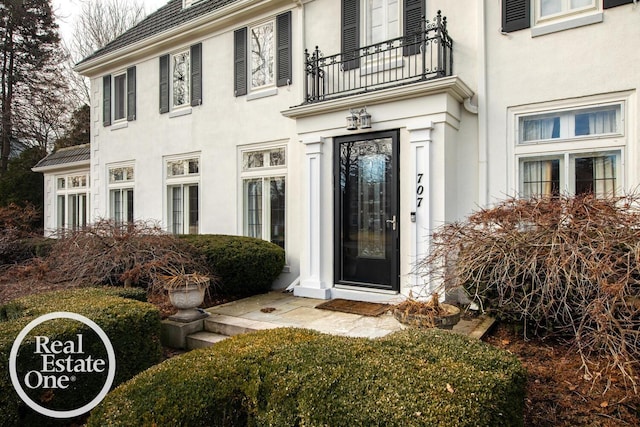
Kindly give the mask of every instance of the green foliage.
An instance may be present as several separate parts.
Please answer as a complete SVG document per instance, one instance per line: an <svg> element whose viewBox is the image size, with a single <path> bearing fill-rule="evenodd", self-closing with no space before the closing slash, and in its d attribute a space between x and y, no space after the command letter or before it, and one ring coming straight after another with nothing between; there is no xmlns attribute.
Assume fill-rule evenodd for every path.
<svg viewBox="0 0 640 427"><path fill-rule="evenodd" d="M526 374L516 357L484 343L441 330L407 330L376 340L333 336L303 329L276 329L234 337L210 347L175 357L140 374L115 390L92 412L87 426L205 425L210 426L373 426L522 426Z"/></svg>
<svg viewBox="0 0 640 427"><path fill-rule="evenodd" d="M9 160L7 171L0 176L0 206L7 206L13 203L23 207L27 203L34 206L40 215L38 219L42 218L44 198L44 186L43 175L32 171L31 168L37 164L46 154L40 147L32 147L26 149L18 156ZM37 225L42 226L42 221L40 220Z"/></svg>
<svg viewBox="0 0 640 427"><path fill-rule="evenodd" d="M242 236L220 235L186 235L181 237L195 248L198 254L204 257L207 267L219 277L220 281L219 287L222 294L240 296L248 296L266 292L271 289L273 282L282 271L285 263L285 254L282 248L272 243L260 239Z"/></svg>
<svg viewBox="0 0 640 427"><path fill-rule="evenodd" d="M86 144L90 143L90 108L88 104L84 104L73 112L69 121L68 127L63 136L55 142L55 146L56 150L62 148Z"/></svg>
<svg viewBox="0 0 640 427"><path fill-rule="evenodd" d="M15 339L21 330L30 322L41 315L52 312L65 311L81 314L97 323L108 336L114 348L117 363L114 386L161 361L161 348L159 339L160 327L160 316L156 306L120 296L142 298L140 292L127 289L109 288L83 288L34 295L18 299L0 307L0 425L42 425L57 424L52 419L41 416L27 407L16 394L9 378L8 357ZM36 332L53 340L75 340L77 334L83 334L85 348L97 348L91 354L104 350L96 335L87 327L79 322L58 320L41 324ZM96 395L104 383L104 378L94 376L77 388L70 387L66 392L58 391L51 395L46 407L65 409L79 407L87 403L87 396ZM20 351L26 359L20 359L19 367L35 365L41 367L42 361L29 359L29 351ZM33 347L32 338L26 338L20 347L25 350L30 343Z"/></svg>

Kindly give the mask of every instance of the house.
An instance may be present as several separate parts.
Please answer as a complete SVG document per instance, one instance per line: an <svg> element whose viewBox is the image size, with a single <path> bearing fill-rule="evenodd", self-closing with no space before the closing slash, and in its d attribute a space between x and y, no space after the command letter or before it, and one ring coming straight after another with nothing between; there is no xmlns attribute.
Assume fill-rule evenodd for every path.
<svg viewBox="0 0 640 427"><path fill-rule="evenodd" d="M476 209L511 195L593 192L599 195L633 189L639 184L637 91L640 86L640 51L632 46L640 35L640 12L632 0L516 0L461 2L438 0L172 0L129 31L76 66L76 70L91 79L92 107L90 156L79 161L47 158L34 169L45 173L45 226L49 229L77 226L105 216L120 221L155 218L171 233L218 233L254 236L277 243L286 250L287 265L276 286L292 286L296 295L320 298L342 298L375 301L410 292L426 280L413 272L414 263L428 251L428 233L440 224L461 219Z"/></svg>

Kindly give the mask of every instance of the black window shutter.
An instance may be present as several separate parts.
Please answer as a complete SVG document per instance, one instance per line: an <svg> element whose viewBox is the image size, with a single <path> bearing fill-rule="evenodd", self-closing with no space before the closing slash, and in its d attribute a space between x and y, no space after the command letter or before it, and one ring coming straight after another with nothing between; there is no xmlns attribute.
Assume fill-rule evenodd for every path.
<svg viewBox="0 0 640 427"><path fill-rule="evenodd" d="M247 27L235 31L234 36L234 90L235 96L247 95Z"/></svg>
<svg viewBox="0 0 640 427"><path fill-rule="evenodd" d="M111 75L107 75L103 77L103 126L111 126Z"/></svg>
<svg viewBox="0 0 640 427"><path fill-rule="evenodd" d="M342 50L343 70L349 70L359 67L360 63L360 57L359 53L360 43L360 0L342 0L342 24L341 28L342 36Z"/></svg>
<svg viewBox="0 0 640 427"><path fill-rule="evenodd" d="M277 86L284 86L291 84L292 76L291 31L291 11L277 16L276 21L276 25L277 37L276 41L277 45L277 78L276 80Z"/></svg>
<svg viewBox="0 0 640 427"><path fill-rule="evenodd" d="M403 50L403 55L405 56L417 54L419 52L421 36L422 24L425 14L425 0L404 0L404 18L403 22L404 26L404 37L406 45Z"/></svg>
<svg viewBox="0 0 640 427"><path fill-rule="evenodd" d="M134 66L127 69L127 120L132 121L136 120L136 67Z"/></svg>
<svg viewBox="0 0 640 427"><path fill-rule="evenodd" d="M530 0L502 0L502 32L511 32L531 27L530 26Z"/></svg>
<svg viewBox="0 0 640 427"><path fill-rule="evenodd" d="M164 55L159 58L159 110L161 114L169 112L169 55Z"/></svg>
<svg viewBox="0 0 640 427"><path fill-rule="evenodd" d="M198 42L198 44L191 46L190 52L191 60L191 106L197 106L202 104L202 44Z"/></svg>
<svg viewBox="0 0 640 427"><path fill-rule="evenodd" d="M633 0L604 0L603 4L603 8L606 9L615 7L627 4L633 3Z"/></svg>

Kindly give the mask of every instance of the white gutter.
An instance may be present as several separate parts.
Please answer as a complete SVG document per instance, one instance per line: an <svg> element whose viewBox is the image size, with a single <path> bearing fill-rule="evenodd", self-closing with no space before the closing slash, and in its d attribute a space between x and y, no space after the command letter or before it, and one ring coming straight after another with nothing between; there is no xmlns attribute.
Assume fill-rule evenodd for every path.
<svg viewBox="0 0 640 427"><path fill-rule="evenodd" d="M478 82L477 105L475 109L478 115L478 166L479 170L478 191L478 205L483 208L487 207L489 200L488 148L488 126L487 97L488 93L487 88L487 73L486 25L486 0L479 1L478 14Z"/></svg>

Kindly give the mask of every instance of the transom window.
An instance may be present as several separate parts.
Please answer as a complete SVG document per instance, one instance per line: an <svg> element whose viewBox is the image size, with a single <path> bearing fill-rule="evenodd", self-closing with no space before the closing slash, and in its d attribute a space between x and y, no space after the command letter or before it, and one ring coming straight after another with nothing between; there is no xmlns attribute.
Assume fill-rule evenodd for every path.
<svg viewBox="0 0 640 427"><path fill-rule="evenodd" d="M242 212L243 234L246 236L264 239L285 248L286 210L286 148L282 147L241 151L242 167L241 175L243 198Z"/></svg>
<svg viewBox="0 0 640 427"><path fill-rule="evenodd" d="M188 105L190 104L190 51L185 51L172 56L172 103L173 107L178 107Z"/></svg>
<svg viewBox="0 0 640 427"><path fill-rule="evenodd" d="M174 177L188 175L199 175L199 158L191 158L189 159L184 159L171 161L167 161L167 177Z"/></svg>
<svg viewBox="0 0 640 427"><path fill-rule="evenodd" d="M623 158L626 142L624 138L623 115L623 102L530 114L516 115L517 132L516 153L518 176L518 193L521 197L544 196L557 196L561 194L593 194L598 197L613 196L622 189L623 165Z"/></svg>
<svg viewBox="0 0 640 427"><path fill-rule="evenodd" d="M273 85L275 81L274 41L274 31L275 25L274 21L270 21L250 28L250 55L251 73L250 80L252 89L256 89Z"/></svg>

